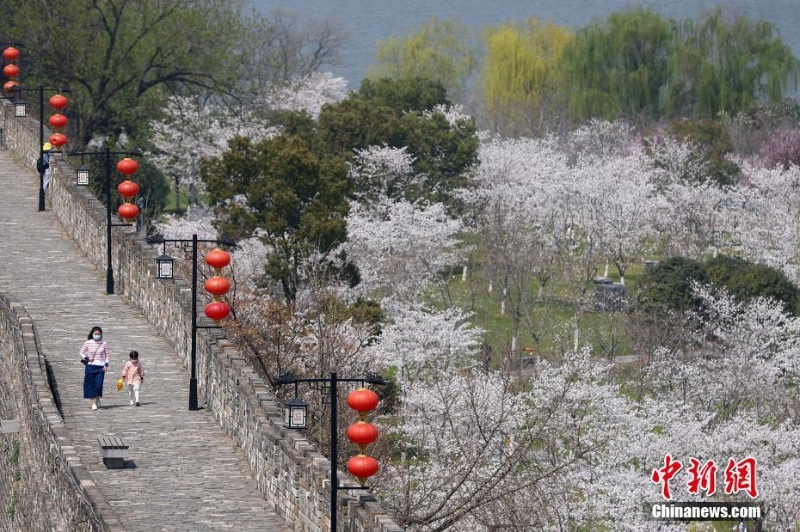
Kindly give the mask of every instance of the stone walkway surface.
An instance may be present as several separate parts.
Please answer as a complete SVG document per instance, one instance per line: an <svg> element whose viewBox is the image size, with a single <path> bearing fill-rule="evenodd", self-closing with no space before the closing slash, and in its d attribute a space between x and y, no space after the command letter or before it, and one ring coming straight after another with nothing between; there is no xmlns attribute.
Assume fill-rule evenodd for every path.
<svg viewBox="0 0 800 532"><path fill-rule="evenodd" d="M45 353L53 368L67 426L81 460L127 529L133 531L168 530L235 530L284 531L292 528L270 509L257 490L243 453L215 422L211 413L203 411L188 412L188 375L169 346L135 308L117 295L105 294L105 272L95 269L63 229L52 211L38 212L38 176L14 163L12 153L0 149L0 291L19 299L33 319ZM82 395L83 366L77 352L94 324L102 327L113 354L100 409L93 411ZM141 391L141 407L129 406L127 391L117 392L115 385L131 350L137 350L147 375ZM123 436L130 446L128 466L124 469L106 469L99 455L97 437L103 435Z"/></svg>

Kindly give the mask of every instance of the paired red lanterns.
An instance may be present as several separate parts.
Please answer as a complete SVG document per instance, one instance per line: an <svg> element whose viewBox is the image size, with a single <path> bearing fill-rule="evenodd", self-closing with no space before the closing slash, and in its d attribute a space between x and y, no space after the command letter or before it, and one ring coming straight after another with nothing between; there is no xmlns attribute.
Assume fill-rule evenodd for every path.
<svg viewBox="0 0 800 532"><path fill-rule="evenodd" d="M220 275L222 269L230 264L231 258L229 253L217 248L206 254L205 258L205 262L215 270L215 275L206 280L205 285L205 289L214 296L214 301L205 306L205 315L217 323L229 316L230 308L227 303L220 300L230 289L231 285L230 281Z"/></svg>
<svg viewBox="0 0 800 532"><path fill-rule="evenodd" d="M350 459L347 464L348 471L359 480L362 486L366 485L367 479L378 472L379 466L377 460L364 454L367 446L375 442L379 436L379 429L366 421L367 413L377 408L379 401L379 397L374 391L364 388L360 388L348 394L347 401L348 405L359 413L360 420L349 427L346 433L349 440L360 448L360 454Z"/></svg>
<svg viewBox="0 0 800 532"><path fill-rule="evenodd" d="M118 185L117 189L119 193L124 199L124 203L119 207L118 212L119 217L131 223L139 216L139 207L132 201L139 191L139 186L128 178ZM129 176L135 173L138 169L138 163L132 159L127 157L117 162L117 170L124 175Z"/></svg>
<svg viewBox="0 0 800 532"><path fill-rule="evenodd" d="M15 90L20 85L15 81L12 80L7 82L3 85L3 88L4 92L11 92Z"/></svg>

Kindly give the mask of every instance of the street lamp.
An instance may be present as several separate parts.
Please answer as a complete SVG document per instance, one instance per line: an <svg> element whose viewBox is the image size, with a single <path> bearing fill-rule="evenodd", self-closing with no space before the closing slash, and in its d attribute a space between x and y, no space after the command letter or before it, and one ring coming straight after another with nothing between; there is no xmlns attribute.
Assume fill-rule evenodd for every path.
<svg viewBox="0 0 800 532"><path fill-rule="evenodd" d="M387 385L388 381L378 376L369 374L361 378L339 378L335 372L331 372L329 378L297 378L290 373L279 376L272 382L276 386L295 384L295 397L284 403L284 427L291 429L307 429L307 404L298 397L298 383L324 383L328 388L330 393L329 402L331 411L330 416L330 473L331 479L330 508L330 531L337 532L338 495L338 490L367 489L366 480L378 471L378 464L375 459L364 454L365 447L374 442L378 436L378 429L366 422L366 414L378 406L378 396L374 391L364 388L364 384ZM337 401L338 393L337 386L338 382L358 382L362 387L350 393L347 400L349 406L359 412L360 421L348 428L347 437L360 448L361 454L351 458L347 465L348 471L359 479L361 486L339 486L338 477L338 444Z"/></svg>
<svg viewBox="0 0 800 532"><path fill-rule="evenodd" d="M189 411L198 411L198 392L196 370L196 336L198 328L209 329L220 328L219 325L209 326L198 326L197 321L197 275L198 243L207 243L228 246L236 246L235 242L227 238L209 240L199 239L195 233L191 240L185 239L167 239L158 234L145 239L148 244L161 244L165 247L166 243L175 243L186 244L191 243L192 247L191 315L192 323L190 355L191 359L189 395ZM214 301L205 306L205 315L218 323L228 315L229 309L227 304L220 301L220 297L230 289L230 283L219 275L221 268L227 266L230 261L230 255L222 250L216 249L205 255L206 263L215 268L216 275L206 280L205 289L214 295ZM156 260L156 277L162 279L173 279L173 259L167 255L162 247L162 253Z"/></svg>
<svg viewBox="0 0 800 532"><path fill-rule="evenodd" d="M106 294L114 294L114 277L112 265L112 256L111 239L112 227L128 227L134 225L130 222L119 224L113 224L111 218L111 155L125 155L126 158L118 162L117 169L128 177L138 169L138 164L128 156L141 156L142 152L135 150L112 152L107 144L102 152L83 152L74 150L69 152L69 156L87 156L100 158L104 160L105 177L104 190L106 201L106 211L107 269L107 279ZM126 201L119 209L118 214L123 220L134 220L138 214L138 207ZM76 171L76 184L82 186L89 185L89 169L82 165ZM138 191L138 185L126 179L120 187L127 183L131 183L134 187L118 190L125 199L135 196ZM132 190L133 194L129 195Z"/></svg>

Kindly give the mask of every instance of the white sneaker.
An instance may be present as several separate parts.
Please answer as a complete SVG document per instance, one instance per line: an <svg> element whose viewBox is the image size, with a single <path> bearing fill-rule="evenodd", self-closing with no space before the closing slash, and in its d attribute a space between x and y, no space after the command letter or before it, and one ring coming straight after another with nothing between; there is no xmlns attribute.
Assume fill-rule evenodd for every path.
<svg viewBox="0 0 800 532"><path fill-rule="evenodd" d="M97 410L98 408L98 407L96 403L92 403L92 407L91 405L92 410Z"/></svg>
<svg viewBox="0 0 800 532"><path fill-rule="evenodd" d="M132 400L130 400L130 405L134 405L135 402Z"/></svg>

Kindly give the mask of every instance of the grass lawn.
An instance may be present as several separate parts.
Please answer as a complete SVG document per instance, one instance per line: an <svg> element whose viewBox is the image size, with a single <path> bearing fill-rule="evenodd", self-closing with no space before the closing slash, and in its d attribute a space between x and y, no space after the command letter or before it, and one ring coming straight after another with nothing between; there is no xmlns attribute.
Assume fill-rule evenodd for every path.
<svg viewBox="0 0 800 532"><path fill-rule="evenodd" d="M488 280L481 270L471 271L469 281L463 281L460 273L450 276L449 289L455 304L474 313L472 324L487 331L486 338L493 349L493 360L500 361L500 355L510 350L513 325L513 320L508 314L502 315L499 292L488 293ZM573 347L573 319L575 311L575 304L565 297L558 297L558 292L551 302L536 306L532 320L541 331L540 349L542 355L561 353ZM589 311L582 317L580 341L582 345L590 344L598 357L612 353L616 356L633 354L630 340L624 332L625 317L623 313ZM520 326L517 347L521 354L533 355L536 343L524 318ZM625 280L629 293L634 291L644 271L643 261L637 261L627 270ZM609 277L615 282L619 282L619 277L613 265L609 270ZM533 284L530 291L538 291L538 284ZM589 289L591 295L594 290L593 286Z"/></svg>

